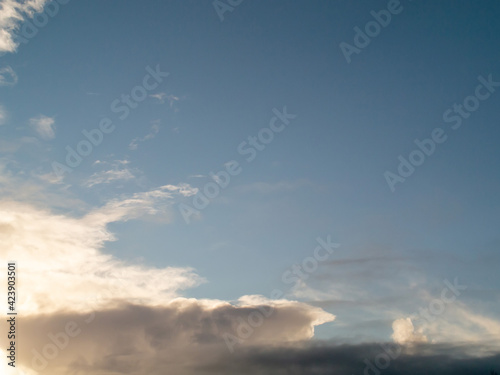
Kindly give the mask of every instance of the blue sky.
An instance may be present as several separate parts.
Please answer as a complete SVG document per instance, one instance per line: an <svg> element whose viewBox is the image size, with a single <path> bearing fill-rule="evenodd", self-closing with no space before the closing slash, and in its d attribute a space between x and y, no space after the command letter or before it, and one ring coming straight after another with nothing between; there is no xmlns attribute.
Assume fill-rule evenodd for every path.
<svg viewBox="0 0 500 375"><path fill-rule="evenodd" d="M500 7L497 2L367 1L197 1L60 1L57 10L27 43L19 43L14 34L20 35L37 14L48 14L46 0L26 2L0 0L0 29L5 32L0 43L0 113L1 189L7 212L42 212L48 220L78 221L99 231L94 251L124 265L138 265L146 273L171 267L192 272L171 297L225 301L236 306L241 296L270 296L273 289L282 289L286 301L296 301L336 318L316 326L314 339L353 344L381 341L443 343L479 342L487 346L500 337L498 250L499 183L498 112L500 78L499 25ZM179 209L194 206L193 199L213 180L209 174L224 171L231 160L237 162L241 172L187 223ZM54 173L54 161L64 166L68 146L73 149L107 117L115 128L69 173ZM407 320L410 315L439 296L446 283L455 279L468 288L433 323ZM317 238L328 238L341 245L293 288L281 279L285 271L314 255ZM273 139L250 162L237 148L269 126L277 112L290 114L289 123L279 132L266 130ZM356 45L356 29L366 32L376 13L398 8L365 48ZM121 120L111 104L134 92L147 94ZM400 154L407 164L413 151L422 158L407 177L398 172ZM459 129L443 117L449 109L457 116L455 104L467 109ZM144 89L143 79L154 70L169 73L150 89ZM441 143L433 140L429 156L420 151L415 141L430 139L441 130ZM2 257L23 260L24 253L10 248ZM346 56L341 44L346 43L359 52ZM392 185L386 178L388 172L400 180ZM137 301L124 294L124 301Z"/></svg>

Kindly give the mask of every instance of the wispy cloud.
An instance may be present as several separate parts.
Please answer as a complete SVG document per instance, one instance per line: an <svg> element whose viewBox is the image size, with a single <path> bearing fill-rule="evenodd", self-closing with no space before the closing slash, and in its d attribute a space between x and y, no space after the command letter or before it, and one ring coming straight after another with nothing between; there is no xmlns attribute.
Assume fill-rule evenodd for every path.
<svg viewBox="0 0 500 375"><path fill-rule="evenodd" d="M136 150L138 147L138 143L140 142L144 142L148 140L150 140L156 137L160 130L160 120L156 120L152 122L152 125L150 129L150 132L143 137L138 137L133 139L129 145L129 149L132 150Z"/></svg>
<svg viewBox="0 0 500 375"><path fill-rule="evenodd" d="M50 140L55 138L55 119L52 117L48 117L44 115L40 115L30 119L29 122L31 126L38 134L42 139L46 140Z"/></svg>
<svg viewBox="0 0 500 375"><path fill-rule="evenodd" d="M426 315L401 318L394 321L393 326L394 332L392 336L395 342L408 344L412 344L421 342L444 343L451 343L474 344L481 343L493 351L500 351L500 321L491 317L489 317L478 311L477 307L467 305L462 301L457 300L452 303L446 304L440 313L435 313L435 306L438 306L439 300L431 294L424 291L420 303L427 312Z"/></svg>
<svg viewBox="0 0 500 375"><path fill-rule="evenodd" d="M130 180L136 177L127 169L123 169L121 170L111 170L103 171L95 173L86 181L85 185L88 187L92 187L99 184L108 184L115 181L125 181Z"/></svg>
<svg viewBox="0 0 500 375"><path fill-rule="evenodd" d="M110 222L125 221L148 215L163 216L167 222L171 219L171 209L176 195L185 196L195 195L198 190L185 183L180 185L166 185L147 191L136 193L130 196L124 196L110 201L102 207L88 214L86 220L105 225Z"/></svg>
<svg viewBox="0 0 500 375"><path fill-rule="evenodd" d="M84 186L89 187L89 188L100 184L109 184L113 182L120 181L128 181L136 178L135 172L126 166L129 164L129 160L116 160L111 163L106 162L102 162L98 160L93 165L103 165L105 166L110 164L111 168L97 172L92 175L84 182Z"/></svg>
<svg viewBox="0 0 500 375"><path fill-rule="evenodd" d="M10 86L15 85L18 81L18 77L14 70L9 66L7 66L3 68L0 68L0 86Z"/></svg>
<svg viewBox="0 0 500 375"><path fill-rule="evenodd" d="M168 97L167 95L167 99L169 103L170 108L173 108L175 102L179 101L181 99L178 97L173 95L169 95Z"/></svg>
<svg viewBox="0 0 500 375"><path fill-rule="evenodd" d="M175 110L174 111L174 112L178 112L178 108L175 107L175 104L180 101L186 98L186 96L184 96L180 97L172 94L168 95L164 92L160 92L155 94L151 94L150 96L158 101L158 103L163 104L166 102L168 102L170 108Z"/></svg>
<svg viewBox="0 0 500 375"><path fill-rule="evenodd" d="M44 7L50 0L29 0L25 1L11 0L3 0L0 4L0 53L11 52L16 52L19 42L15 40L15 32L26 18L27 17L33 17L34 14L42 11Z"/></svg>
<svg viewBox="0 0 500 375"><path fill-rule="evenodd" d="M163 103L165 102L165 98L167 97L167 94L163 92L158 93L149 95L151 97L157 100L158 102Z"/></svg>
<svg viewBox="0 0 500 375"><path fill-rule="evenodd" d="M43 174L35 175L36 177L45 182L51 184L63 184L64 182L64 176L59 176L56 174L52 172L51 172Z"/></svg>

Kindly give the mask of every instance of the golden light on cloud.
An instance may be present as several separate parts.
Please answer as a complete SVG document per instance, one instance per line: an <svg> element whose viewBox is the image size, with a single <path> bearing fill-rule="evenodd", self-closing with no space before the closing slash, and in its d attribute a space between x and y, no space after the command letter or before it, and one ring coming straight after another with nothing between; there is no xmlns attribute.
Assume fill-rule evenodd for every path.
<svg viewBox="0 0 500 375"><path fill-rule="evenodd" d="M91 373L100 374L107 367L119 369L137 361L151 361L159 369L176 368L178 359L193 356L202 362L211 360L199 355L203 352L226 353L236 346L269 345L307 340L314 336L314 326L335 320L334 316L318 308L300 302L284 300L270 300L261 296L243 296L234 304L219 300L182 298L182 291L199 285L205 281L190 268L172 267L158 268L129 264L102 252L106 242L116 240L106 225L113 221L135 218L150 211L151 199L168 198L174 189L170 186L163 190L114 201L78 219L14 201L0 202L0 237L4 246L0 249L1 259L16 259L18 266L18 311L22 319L21 341L22 352L18 353L19 369L26 368L26 375L43 374L62 375L71 370L86 369ZM0 298L6 298L5 291L1 290ZM106 362L111 355L114 365ZM126 342L134 342L133 346L127 347ZM2 338L2 346L9 343ZM128 354L123 358L123 349Z"/></svg>

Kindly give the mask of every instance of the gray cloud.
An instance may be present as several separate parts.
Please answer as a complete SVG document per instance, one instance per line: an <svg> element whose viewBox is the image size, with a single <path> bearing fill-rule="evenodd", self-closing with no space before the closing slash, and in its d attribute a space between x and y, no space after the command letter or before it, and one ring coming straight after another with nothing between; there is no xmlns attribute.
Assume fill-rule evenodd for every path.
<svg viewBox="0 0 500 375"><path fill-rule="evenodd" d="M24 368L32 368L42 374L60 375L69 373L102 374L122 373L151 375L164 373L187 374L199 373L198 368L212 368L233 360L246 357L247 348L271 347L277 345L288 345L293 342L301 342L308 339L317 318L317 310L306 305L288 301L274 306L273 312L256 332L240 343L232 355L229 351L224 338L226 334L237 335L241 321L247 321L249 314L269 310L270 306L236 306L223 302L179 298L162 307L143 306L134 304L118 304L113 308L103 309L83 314L70 312L24 317L20 335L24 343L18 360ZM70 332L78 332L73 338L64 333L68 324L73 325ZM60 343L55 357L52 338ZM2 345L6 345L6 339L2 338Z"/></svg>
<svg viewBox="0 0 500 375"><path fill-rule="evenodd" d="M193 299L180 299L165 307L149 307L127 304L89 314L62 313L23 319L22 332L25 344L20 357L21 364L29 368L41 364L33 361L33 349L42 354L44 346L51 343L48 334L58 335L69 322L73 322L82 332L70 340L54 359L48 360L46 368L38 373L56 375L68 374L109 375L113 374L154 375L172 374L181 375L207 374L228 375L290 375L379 374L373 370L365 372L368 362L374 364L383 356L390 358L390 364L379 373L390 375L437 374L441 375L488 374L488 369L500 366L500 354L493 354L476 357L466 355L471 346L425 344L409 347L399 347L394 344L384 344L340 345L333 342L319 341L313 342L287 340L287 335L303 329L311 324L311 318L306 309L298 309L291 306L277 307L274 315L269 318L256 336L251 338L231 354L224 344L223 333L234 332L239 318L244 318L252 311L258 311L258 307L237 307L225 304L214 307ZM400 353L392 358L386 355L382 345L391 353Z"/></svg>

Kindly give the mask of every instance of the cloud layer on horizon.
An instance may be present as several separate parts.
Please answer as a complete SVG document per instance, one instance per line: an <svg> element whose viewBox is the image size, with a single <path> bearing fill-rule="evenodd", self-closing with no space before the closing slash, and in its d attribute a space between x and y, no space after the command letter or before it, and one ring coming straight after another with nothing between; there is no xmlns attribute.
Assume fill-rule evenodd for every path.
<svg viewBox="0 0 500 375"><path fill-rule="evenodd" d="M370 343L345 346L330 342L311 341L316 326L335 320L334 315L305 301L269 300L261 296L243 296L234 302L211 299L186 299L181 293L206 281L190 267L172 267L158 268L124 262L104 252L106 242L117 240L108 227L110 223L138 219L150 215L163 215L168 219L175 200L194 195L197 190L186 184L166 185L154 189L116 197L78 216L58 213L28 202L20 203L16 197L20 189L14 176L0 175L2 186L13 187L11 200L0 200L0 236L3 246L0 250L0 258L18 260L22 284L19 305L24 320L20 328L19 364L26 375L46 374L61 375L73 372L100 375L123 373L138 375L158 375L169 371L180 375L203 374L328 374L347 371L362 373L367 359L376 358L381 352L381 347ZM431 373L439 360L443 373L461 368L464 364L477 371L493 364L491 356L498 352L498 346L490 340L500 334L499 325L493 320L474 313L466 307L457 303L452 313L453 320L425 325L438 340L423 344L414 330L413 323L407 319L400 319L393 331L407 346L385 373L390 374L412 373L406 367L420 365L420 371ZM65 331L67 324L75 324L79 333L65 344L60 333ZM249 325L249 316L259 316L264 310L273 312L254 328ZM54 357L47 355L58 336L62 346ZM8 347L6 338L0 338L0 348ZM488 327L493 337L484 337L483 333ZM0 297L5 299L5 291L1 290ZM5 320L0 327L7 329Z"/></svg>

